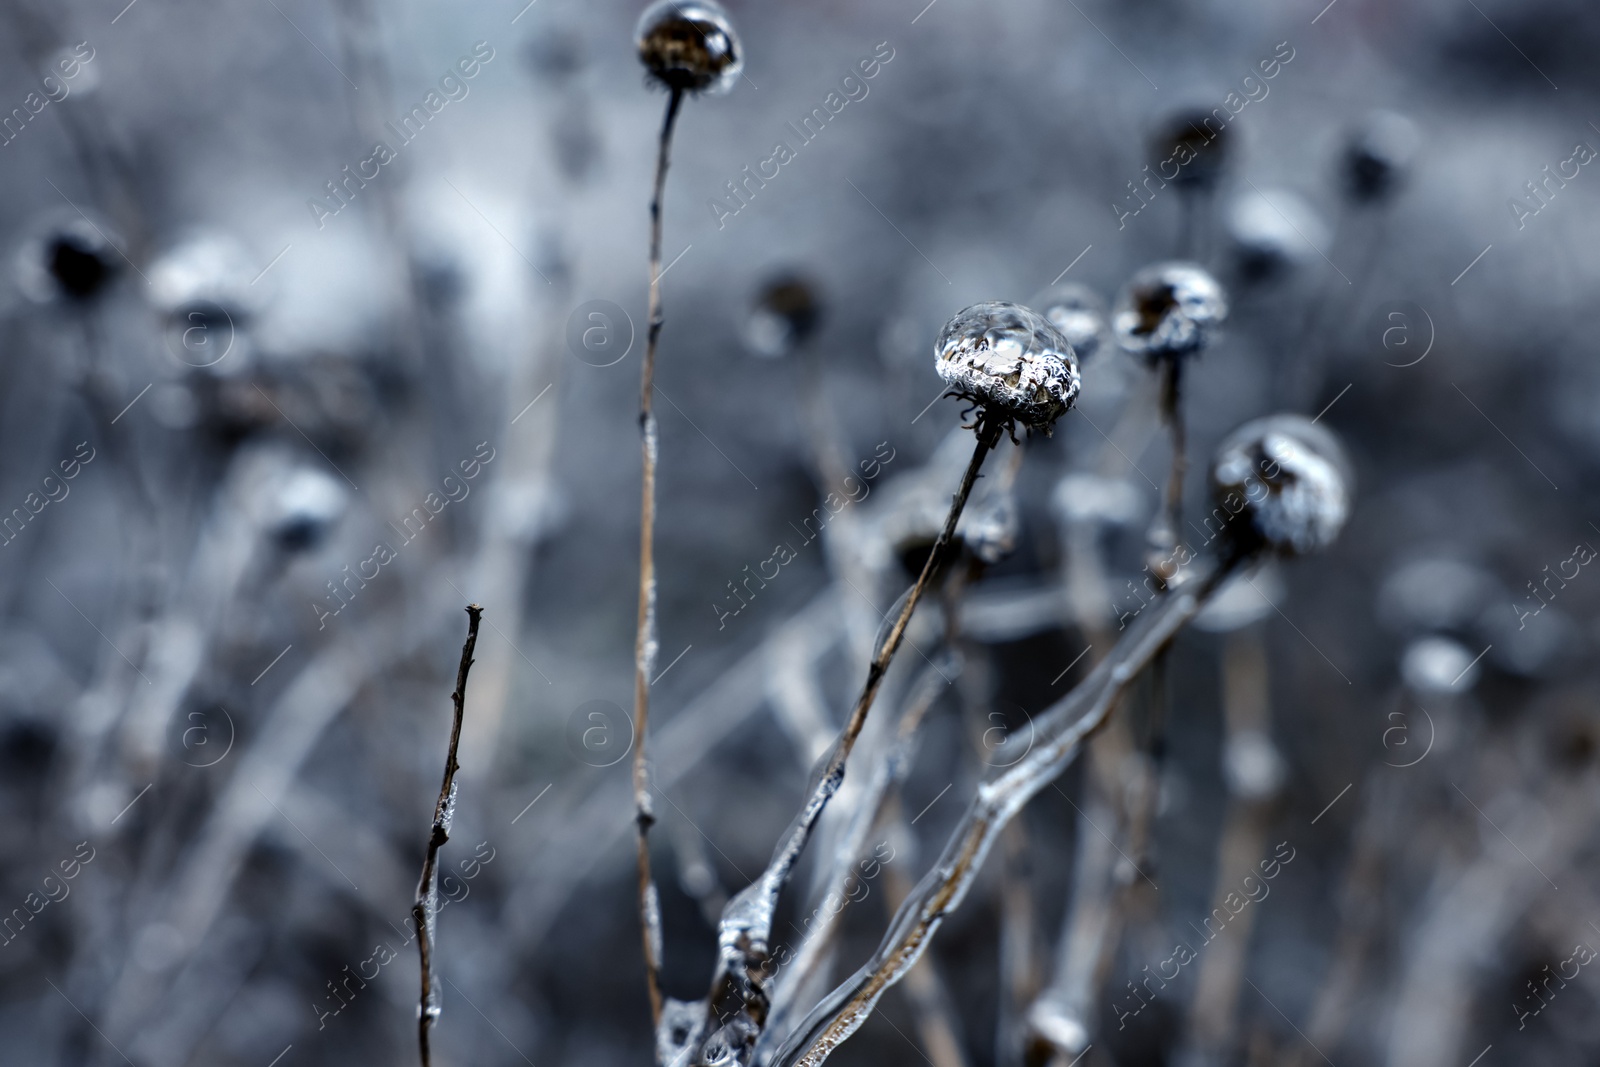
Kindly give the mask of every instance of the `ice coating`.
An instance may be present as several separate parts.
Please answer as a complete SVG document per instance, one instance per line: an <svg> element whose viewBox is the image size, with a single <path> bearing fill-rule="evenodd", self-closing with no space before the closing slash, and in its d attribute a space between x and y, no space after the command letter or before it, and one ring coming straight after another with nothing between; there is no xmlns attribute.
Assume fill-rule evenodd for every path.
<svg viewBox="0 0 1600 1067"><path fill-rule="evenodd" d="M1046 319L1063 334L1081 365L1092 359L1101 346L1109 331L1105 306L1101 298L1086 286L1076 283L1066 283L1049 288L1034 300L1032 306L1037 307Z"/></svg>
<svg viewBox="0 0 1600 1067"><path fill-rule="evenodd" d="M741 74L743 57L742 46L724 9L712 0L656 0L642 14L635 31L635 43L640 59L653 79L668 89L683 92L726 93Z"/></svg>
<svg viewBox="0 0 1600 1067"><path fill-rule="evenodd" d="M1275 415L1249 422L1229 435L1217 449L1211 468L1211 481L1219 515L1237 543L1247 551L1263 546L1288 556L1323 550L1333 543L1349 515L1352 483L1349 464L1334 434L1299 415Z"/></svg>
<svg viewBox="0 0 1600 1067"><path fill-rule="evenodd" d="M995 415L1014 418L1034 428L1047 429L1074 403L1081 385L1077 360L1065 336L1042 315L1021 305L1001 302L974 304L956 315L945 325L935 345L936 370L957 394L976 402Z"/></svg>
<svg viewBox="0 0 1600 1067"><path fill-rule="evenodd" d="M1191 354L1205 347L1212 329L1226 318L1228 309L1223 289L1211 274L1194 263L1177 261L1154 264L1137 272L1119 294L1110 324L1120 346L1130 353L1152 359Z"/></svg>

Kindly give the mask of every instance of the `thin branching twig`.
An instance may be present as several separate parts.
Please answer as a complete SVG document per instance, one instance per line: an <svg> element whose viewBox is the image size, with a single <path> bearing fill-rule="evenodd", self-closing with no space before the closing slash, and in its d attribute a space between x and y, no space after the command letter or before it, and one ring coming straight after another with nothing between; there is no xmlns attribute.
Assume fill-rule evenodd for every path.
<svg viewBox="0 0 1600 1067"><path fill-rule="evenodd" d="M464 712L466 685L483 609L476 604L469 604L465 610L469 616L468 634L462 650L455 689L452 695L453 721L441 789L435 808L425 859L412 910L413 920L416 924L420 963L420 993L418 1027L419 1050L423 1067L431 1066L429 1030L439 1010L433 991L431 963L434 926L437 909L437 859L439 850L448 840L455 804L455 775L459 768L457 758Z"/></svg>
<svg viewBox="0 0 1600 1067"><path fill-rule="evenodd" d="M817 1067L867 1020L882 995L918 961L944 917L962 901L1000 831L1033 795L1056 778L1072 763L1084 741L1099 729L1128 685L1201 609L1223 580L1241 561L1235 557L1189 588L1176 590L1137 621L1114 650L1086 680L1036 721L1039 742L1023 760L980 788L937 862L898 911L880 947L863 967L828 996L784 1044L772 1060L772 1067Z"/></svg>

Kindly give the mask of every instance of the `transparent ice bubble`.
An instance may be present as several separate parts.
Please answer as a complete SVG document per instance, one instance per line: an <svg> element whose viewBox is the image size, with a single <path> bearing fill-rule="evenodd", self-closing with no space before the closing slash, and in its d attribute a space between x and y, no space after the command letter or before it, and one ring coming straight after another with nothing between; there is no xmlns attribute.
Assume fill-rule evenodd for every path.
<svg viewBox="0 0 1600 1067"><path fill-rule="evenodd" d="M1064 283L1045 290L1032 303L1049 322L1059 330L1071 346L1081 365L1087 364L1095 355L1110 334L1105 303L1098 295L1086 286L1076 283Z"/></svg>
<svg viewBox="0 0 1600 1067"><path fill-rule="evenodd" d="M1214 518L1244 552L1264 548L1289 556L1323 550L1332 544L1349 516L1354 477L1342 447L1332 432L1300 415L1280 414L1254 420L1234 431L1219 445L1211 464L1211 483L1215 505L1208 526Z"/></svg>
<svg viewBox="0 0 1600 1067"><path fill-rule="evenodd" d="M713 0L657 0L642 12L635 31L635 43L640 59L651 78L666 88L683 92L720 94L728 91L741 74L743 58L742 46L724 9Z"/></svg>
<svg viewBox="0 0 1600 1067"><path fill-rule="evenodd" d="M1081 385L1077 361L1066 338L1039 313L1015 303L991 302L970 306L953 317L944 327L935 345L935 366L939 375L953 390L999 416L1014 418L1032 427L1046 430L1073 405Z"/></svg>
<svg viewBox="0 0 1600 1067"><path fill-rule="evenodd" d="M1226 318L1228 309L1223 288L1209 272L1194 263L1174 261L1154 264L1138 271L1119 294L1112 313L1111 328L1120 346L1128 352L1150 359L1191 354L1206 346L1213 328Z"/></svg>
<svg viewBox="0 0 1600 1067"><path fill-rule="evenodd" d="M1401 658L1400 673L1405 683L1420 695L1442 695L1458 693L1471 689L1477 680L1479 669L1473 653L1460 643L1448 637L1434 635L1415 640L1407 646Z"/></svg>

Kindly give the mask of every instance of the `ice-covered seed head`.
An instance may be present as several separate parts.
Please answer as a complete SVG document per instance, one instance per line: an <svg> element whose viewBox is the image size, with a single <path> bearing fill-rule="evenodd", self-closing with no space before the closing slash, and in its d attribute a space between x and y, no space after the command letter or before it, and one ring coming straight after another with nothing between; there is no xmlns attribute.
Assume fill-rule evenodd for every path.
<svg viewBox="0 0 1600 1067"><path fill-rule="evenodd" d="M1227 125L1219 125L1212 112L1198 109L1185 109L1172 114L1160 123L1152 140L1152 169L1175 185L1198 189L1214 186L1220 176L1230 153L1232 138ZM1177 169L1175 176L1168 176L1168 162Z"/></svg>
<svg viewBox="0 0 1600 1067"><path fill-rule="evenodd" d="M1353 478L1345 452L1333 433L1300 415L1280 414L1254 420L1238 428L1220 444L1211 464L1210 479L1216 506L1214 514L1234 545L1242 552L1270 550L1283 555L1298 555L1323 550L1332 544L1349 516Z"/></svg>
<svg viewBox="0 0 1600 1067"><path fill-rule="evenodd" d="M1046 319L1061 332L1068 342L1081 365L1092 359L1109 332L1105 306L1100 297L1086 286L1076 283L1066 283L1049 288L1034 300L1032 306L1037 307Z"/></svg>
<svg viewBox="0 0 1600 1067"><path fill-rule="evenodd" d="M1240 276L1249 281L1259 281L1282 275L1301 264L1313 260L1329 239L1327 227L1309 203L1289 190L1276 189L1265 191L1251 190L1234 199L1226 214L1226 227L1237 259Z"/></svg>
<svg viewBox="0 0 1600 1067"><path fill-rule="evenodd" d="M777 358L789 354L814 333L821 319L821 304L817 288L803 276L791 273L777 276L768 281L757 294L745 327L745 342L756 354L768 358Z"/></svg>
<svg viewBox="0 0 1600 1067"><path fill-rule="evenodd" d="M1208 342L1212 329L1226 318L1228 309L1223 289L1211 274L1194 263L1173 261L1155 264L1137 271L1119 295L1112 316L1111 327L1121 348L1152 361L1196 353Z"/></svg>
<svg viewBox="0 0 1600 1067"><path fill-rule="evenodd" d="M1414 124L1402 115L1387 111L1378 111L1368 116L1353 132L1345 148L1344 165L1346 187L1351 197L1358 201L1377 201L1393 193L1404 180L1418 149L1420 137Z"/></svg>
<svg viewBox="0 0 1600 1067"><path fill-rule="evenodd" d="M731 88L742 68L742 47L723 8L713 0L656 0L641 15L635 31L635 43L641 60L651 78L672 91L722 93Z"/></svg>
<svg viewBox="0 0 1600 1067"><path fill-rule="evenodd" d="M1015 303L989 302L970 306L953 317L943 328L935 345L936 371L957 395L973 401L991 418L1020 421L1032 428L1047 430L1073 405L1081 385L1077 359L1065 337L1039 313Z"/></svg>

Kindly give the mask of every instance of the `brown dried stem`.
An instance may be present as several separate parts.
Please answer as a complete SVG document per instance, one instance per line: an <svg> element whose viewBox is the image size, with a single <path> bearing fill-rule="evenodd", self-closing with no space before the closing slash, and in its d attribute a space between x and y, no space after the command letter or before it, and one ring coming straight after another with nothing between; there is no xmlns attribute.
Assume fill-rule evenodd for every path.
<svg viewBox="0 0 1600 1067"><path fill-rule="evenodd" d="M483 609L476 604L469 604L465 609L469 617L468 634L462 649L455 689L452 695L453 721L441 789L435 808L425 859L412 910L413 919L416 925L420 962L420 988L418 1036L422 1067L431 1067L429 1031L438 1010L432 994L432 948L434 924L437 907L437 859L440 848L447 842L454 809L454 777L459 768L457 757L464 713L466 687Z"/></svg>
<svg viewBox="0 0 1600 1067"><path fill-rule="evenodd" d="M656 651L655 616L656 585L653 552L655 512L655 487L658 444L653 407L653 386L656 351L663 320L661 289L662 204L673 130L683 97L682 89L673 88L670 95L660 134L651 208L647 344L642 368L639 418L641 434L642 464L640 568L635 660L634 753L632 768L637 831L638 897L641 920L641 932L653 1026L659 1026L663 1006L659 976L661 961L661 936L658 900L651 872L648 839L649 828L654 821L646 756L650 677Z"/></svg>

